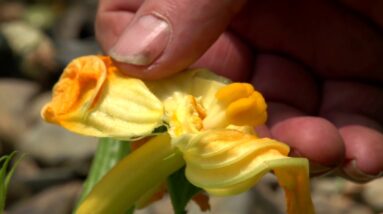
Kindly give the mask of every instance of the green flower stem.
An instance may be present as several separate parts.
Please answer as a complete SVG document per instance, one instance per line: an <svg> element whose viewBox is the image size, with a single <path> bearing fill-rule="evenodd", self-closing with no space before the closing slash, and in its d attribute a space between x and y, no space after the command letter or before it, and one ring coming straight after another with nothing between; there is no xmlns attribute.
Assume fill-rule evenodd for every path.
<svg viewBox="0 0 383 214"><path fill-rule="evenodd" d="M97 150L91 166L89 174L85 183L83 189L78 205L81 203L93 188L97 182L99 182L104 175L120 160L128 154L131 150L131 143L126 141L122 141L111 138L100 138Z"/></svg>
<svg viewBox="0 0 383 214"><path fill-rule="evenodd" d="M170 142L170 137L167 135L160 135L151 139L142 146L123 159L104 176L95 186L88 196L80 206L76 213L81 214L86 214L90 213L95 214L99 214L111 213L116 214L123 213L128 209L133 206L138 199L145 193L160 183L165 181L168 176L183 166L184 162L181 154Z"/></svg>
<svg viewBox="0 0 383 214"><path fill-rule="evenodd" d="M186 209L185 209L188 203L192 198L195 195L199 192L203 190L193 185L189 182L185 176L185 170L186 169L182 168L168 177L167 182L168 190L171 200L173 208L174 213L177 214L185 214L187 213Z"/></svg>

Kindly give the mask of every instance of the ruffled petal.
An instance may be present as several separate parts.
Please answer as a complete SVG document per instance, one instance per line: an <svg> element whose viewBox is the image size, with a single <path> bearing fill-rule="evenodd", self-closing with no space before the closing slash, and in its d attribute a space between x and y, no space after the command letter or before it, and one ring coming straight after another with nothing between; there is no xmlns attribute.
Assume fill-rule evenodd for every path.
<svg viewBox="0 0 383 214"><path fill-rule="evenodd" d="M211 130L195 135L189 135L189 138L184 137L175 143L182 152L186 163L186 176L190 182L199 187L204 189L211 194L221 196L237 194L246 191L252 187L267 173L271 171L275 172L282 186L286 192L288 208L288 213L313 213L313 208L309 188L308 161L303 158L292 158L287 156L289 152L289 147L283 143L267 138L261 138L235 130L223 129L225 130Z"/></svg>
<svg viewBox="0 0 383 214"><path fill-rule="evenodd" d="M114 67L109 57L89 56L84 56L76 59L69 64L62 75L60 79L53 89L53 97L51 102L45 105L42 111L42 116L46 121L58 124L72 131L80 134L101 137L113 137L123 139L128 139L137 138L151 134L156 128L163 125L163 119L164 111L162 103L154 96L142 81L138 79L125 76Z"/></svg>

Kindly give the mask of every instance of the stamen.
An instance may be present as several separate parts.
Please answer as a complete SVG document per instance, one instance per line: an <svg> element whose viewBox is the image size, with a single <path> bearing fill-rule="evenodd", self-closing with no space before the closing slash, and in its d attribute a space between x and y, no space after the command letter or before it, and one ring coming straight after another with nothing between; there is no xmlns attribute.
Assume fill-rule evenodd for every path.
<svg viewBox="0 0 383 214"><path fill-rule="evenodd" d="M266 110L267 106L263 97L259 92L255 91L252 85L247 83L233 83L225 86L216 92L216 97L222 104L226 106L226 118L231 124L238 125L249 125L254 126L259 125L265 123L267 116Z"/></svg>
<svg viewBox="0 0 383 214"><path fill-rule="evenodd" d="M254 89L252 85L247 83L232 83L219 89L216 94L216 98L220 101L228 104L237 100L241 98L244 98L250 96L254 91Z"/></svg>
<svg viewBox="0 0 383 214"><path fill-rule="evenodd" d="M165 108L169 118L170 118L170 124L171 128L170 132L176 136L186 133L192 133L197 132L203 129L203 125L202 121L206 116L206 112L198 101L194 96L190 95L182 95L177 97L179 99L169 99L165 101Z"/></svg>

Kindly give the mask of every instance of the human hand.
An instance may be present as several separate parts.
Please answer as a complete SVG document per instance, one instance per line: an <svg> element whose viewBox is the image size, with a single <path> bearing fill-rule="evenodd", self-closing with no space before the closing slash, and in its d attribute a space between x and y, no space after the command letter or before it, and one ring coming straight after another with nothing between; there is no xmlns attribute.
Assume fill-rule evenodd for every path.
<svg viewBox="0 0 383 214"><path fill-rule="evenodd" d="M126 1L120 0L101 0L96 22L96 35L103 49L117 61L120 68L132 75L144 78L160 78L182 70L194 63L192 66L205 67L238 81L249 81L264 94L269 105L268 135L287 143L293 148L292 154L309 158L312 164L311 173L315 175L332 171L352 180L363 182L380 176L383 169L383 91L382 87L383 77L383 4L373 0L309 1L284 1L280 0L262 1L227 1L213 0L209 1L197 0L145 0Z"/></svg>

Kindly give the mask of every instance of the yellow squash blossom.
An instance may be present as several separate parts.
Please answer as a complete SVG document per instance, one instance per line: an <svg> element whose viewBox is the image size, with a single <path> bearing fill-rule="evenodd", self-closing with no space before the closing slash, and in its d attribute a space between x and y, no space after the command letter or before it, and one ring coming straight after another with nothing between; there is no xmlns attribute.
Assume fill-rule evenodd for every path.
<svg viewBox="0 0 383 214"><path fill-rule="evenodd" d="M143 82L137 79L126 78L117 71L115 67L111 65L111 60L106 57L89 56L80 58L75 60L66 67L59 81L54 87L52 101L42 109L42 116L46 121L58 124L74 132L81 134L99 137L113 137L125 139L129 139L147 135L151 133L155 128L162 125L163 110L163 106L160 101L151 93Z"/></svg>
<svg viewBox="0 0 383 214"><path fill-rule="evenodd" d="M125 139L137 139L152 135L156 136L117 164L95 187L79 208L76 213L121 213L151 193L173 172L186 164L186 177L190 182L211 194L220 196L237 194L250 189L266 173L270 171L274 172L285 191L287 202L287 212L293 214L305 214L314 213L309 188L308 163L306 159L288 157L289 147L283 143L267 138L259 138L252 127L265 123L267 117L265 99L248 83L232 83L228 80L204 69L189 70L163 80L145 81L127 76L120 72L109 57L99 56L86 56L76 59L68 65L59 81L54 87L52 101L43 108L42 116L46 121L58 124L76 133L92 136Z"/></svg>

